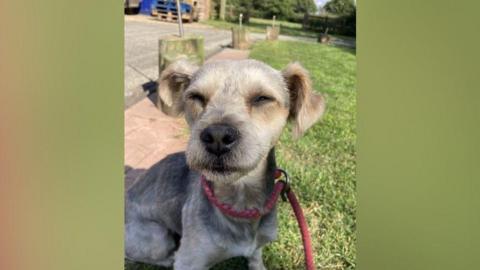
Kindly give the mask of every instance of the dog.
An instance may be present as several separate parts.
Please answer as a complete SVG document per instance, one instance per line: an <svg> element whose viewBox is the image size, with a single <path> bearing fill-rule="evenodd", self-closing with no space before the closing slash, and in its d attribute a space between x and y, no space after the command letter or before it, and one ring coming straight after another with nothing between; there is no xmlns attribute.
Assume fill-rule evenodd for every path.
<svg viewBox="0 0 480 270"><path fill-rule="evenodd" d="M273 189L276 166L274 148L287 122L291 121L293 134L297 139L321 117L325 110L325 101L322 95L314 93L308 73L299 63L290 63L282 72L256 60L219 61L207 63L200 67L194 65L185 60L179 60L169 65L162 73L159 79L159 92L160 106L166 114L174 116L184 115L191 132L186 151L170 155L153 166L127 190L125 201L125 256L127 260L157 265L182 270L207 269L222 261L233 257L242 256L247 257L249 269L265 269L262 258L262 247L277 238L277 221L275 208L255 219L227 216L208 200L200 181L201 177L208 180L217 199L239 211L254 208L261 209Z"/></svg>

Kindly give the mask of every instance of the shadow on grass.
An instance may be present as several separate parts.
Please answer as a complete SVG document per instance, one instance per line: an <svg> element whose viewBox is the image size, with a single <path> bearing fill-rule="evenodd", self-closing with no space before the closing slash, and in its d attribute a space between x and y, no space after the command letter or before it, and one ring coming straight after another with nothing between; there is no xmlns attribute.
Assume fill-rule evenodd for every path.
<svg viewBox="0 0 480 270"><path fill-rule="evenodd" d="M306 37L310 37L315 38L320 34L315 32L304 30L300 28L296 28L288 26L284 24L280 23L281 28L280 33L283 35L297 36ZM266 32L266 27L272 25L269 23L265 23L259 22L251 21L245 25L248 27L254 28L256 29L260 32Z"/></svg>
<svg viewBox="0 0 480 270"><path fill-rule="evenodd" d="M343 51L344 52L346 52L356 56L356 48L351 48L343 46L334 46L337 48Z"/></svg>
<svg viewBox="0 0 480 270"><path fill-rule="evenodd" d="M247 270L248 268L247 260L245 258L241 257L236 257L215 265L211 270ZM173 268L168 268L157 266L142 263L132 262L125 260L124 269L127 270L173 270Z"/></svg>
<svg viewBox="0 0 480 270"><path fill-rule="evenodd" d="M157 266L141 263L136 262L132 262L125 260L124 269L127 270L170 270L174 268L168 268Z"/></svg>

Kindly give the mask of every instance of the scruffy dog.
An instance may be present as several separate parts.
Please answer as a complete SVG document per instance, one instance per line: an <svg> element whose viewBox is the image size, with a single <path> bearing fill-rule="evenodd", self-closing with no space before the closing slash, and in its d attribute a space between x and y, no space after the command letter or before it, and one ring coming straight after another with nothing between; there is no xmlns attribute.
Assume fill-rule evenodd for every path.
<svg viewBox="0 0 480 270"><path fill-rule="evenodd" d="M210 62L198 68L182 60L170 64L162 73L159 80L159 94L163 111L170 115L184 114L191 130L191 135L186 152L172 154L153 166L127 191L125 217L125 255L128 260L164 266L173 266L176 270L193 269L207 269L217 263L232 257L243 256L247 258L250 269L265 269L262 259L262 247L277 237L276 208L256 219L232 217L224 214L207 199L200 180L202 175L208 180L217 199L223 203L229 204L236 210L251 208L261 209L272 191L274 184L275 159L274 148L288 120L292 121L294 135L298 137L322 116L325 106L323 97L313 93L307 71L297 63L290 64L282 71L278 71L263 63L253 60Z"/></svg>

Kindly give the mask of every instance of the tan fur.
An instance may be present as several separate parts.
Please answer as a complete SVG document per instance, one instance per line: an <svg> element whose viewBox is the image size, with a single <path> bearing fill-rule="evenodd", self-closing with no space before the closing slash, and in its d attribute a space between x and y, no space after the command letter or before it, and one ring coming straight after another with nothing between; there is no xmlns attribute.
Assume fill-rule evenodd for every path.
<svg viewBox="0 0 480 270"><path fill-rule="evenodd" d="M173 116L179 116L183 111L183 106L184 106L182 97L184 88L188 85L191 75L199 68L193 65L192 65L186 60L182 59L170 64L162 73L158 81L159 85L158 91L159 95L159 106L165 114Z"/></svg>
<svg viewBox="0 0 480 270"><path fill-rule="evenodd" d="M290 113L289 118L294 121L295 126L293 131L296 138L300 137L301 135L317 121L318 121L325 111L325 103L324 99L321 95L315 94L312 90L311 81L308 73L299 63L295 62L288 65L282 72L286 82L290 95Z"/></svg>
<svg viewBox="0 0 480 270"><path fill-rule="evenodd" d="M189 166L205 175L208 179L222 185L236 184L224 189L226 194L234 194L240 187L249 186L252 191L256 189L255 181L263 163L270 149L275 146L288 119L294 121L294 135L299 137L320 118L325 108L324 101L321 96L313 93L308 73L299 63L291 63L281 73L260 62L251 60L241 61L221 61L208 63L199 69L183 61L173 63L161 74L159 94L163 111L174 116L184 113L191 130L191 134L186 153ZM229 155L226 163L234 168L226 174L208 170L211 159L200 140L199 135L207 126L220 123L229 124L240 131L241 141ZM259 96L271 97L271 102L259 103L252 102Z"/></svg>

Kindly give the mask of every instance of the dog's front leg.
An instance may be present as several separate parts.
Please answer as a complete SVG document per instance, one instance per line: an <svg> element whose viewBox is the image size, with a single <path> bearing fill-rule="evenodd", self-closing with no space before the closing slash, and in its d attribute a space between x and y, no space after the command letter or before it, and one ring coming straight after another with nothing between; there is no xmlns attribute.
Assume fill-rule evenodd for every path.
<svg viewBox="0 0 480 270"><path fill-rule="evenodd" d="M209 269L209 263L207 259L208 258L202 258L203 254L200 254L194 250L187 251L184 249L180 249L176 252L175 256L174 267L175 270L205 270Z"/></svg>
<svg viewBox="0 0 480 270"><path fill-rule="evenodd" d="M219 256L221 253L217 247L204 242L197 236L196 239L189 239L185 237L182 238L179 249L175 254L175 258L174 267L175 270L206 270L213 266L217 262L219 261Z"/></svg>
<svg viewBox="0 0 480 270"><path fill-rule="evenodd" d="M266 270L266 269L263 263L262 254L262 249L260 246L253 254L253 255L247 258L248 260L248 264L249 270Z"/></svg>

